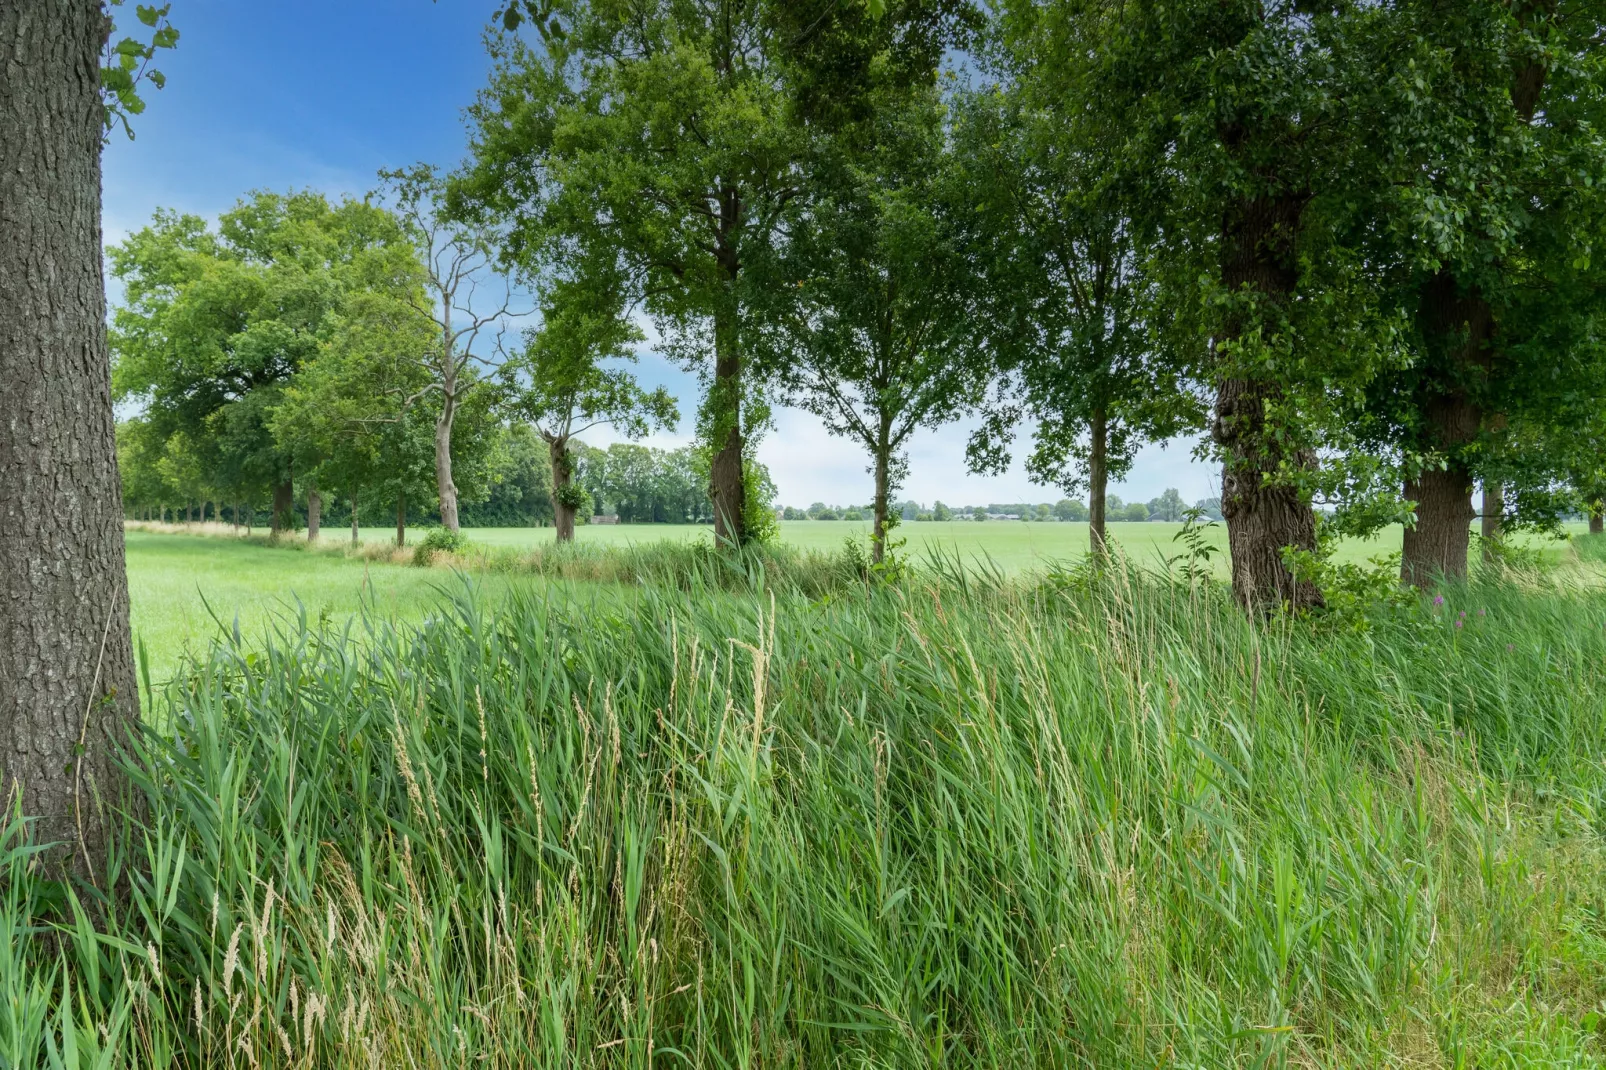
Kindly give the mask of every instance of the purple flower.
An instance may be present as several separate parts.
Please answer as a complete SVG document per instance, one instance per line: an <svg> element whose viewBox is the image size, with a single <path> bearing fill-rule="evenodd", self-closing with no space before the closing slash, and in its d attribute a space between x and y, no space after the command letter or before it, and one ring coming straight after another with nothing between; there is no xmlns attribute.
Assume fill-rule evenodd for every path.
<svg viewBox="0 0 1606 1070"><path fill-rule="evenodd" d="M1460 629L1464 626L1464 621L1458 618L1454 623L1455 628Z"/></svg>
<svg viewBox="0 0 1606 1070"><path fill-rule="evenodd" d="M1443 596L1439 595L1434 598L1432 603L1435 607L1443 605L1445 600Z"/></svg>
<svg viewBox="0 0 1606 1070"><path fill-rule="evenodd" d="M1477 615L1481 617L1486 616L1486 609L1481 607L1480 608Z"/></svg>

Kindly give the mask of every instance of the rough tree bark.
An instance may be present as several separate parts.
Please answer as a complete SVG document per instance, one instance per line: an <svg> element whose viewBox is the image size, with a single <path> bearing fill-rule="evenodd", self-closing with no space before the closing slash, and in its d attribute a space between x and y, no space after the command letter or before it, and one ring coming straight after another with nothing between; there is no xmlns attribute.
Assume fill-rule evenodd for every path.
<svg viewBox="0 0 1606 1070"><path fill-rule="evenodd" d="M1588 528L1589 533L1596 535L1606 533L1606 517L1599 509L1591 511L1589 515Z"/></svg>
<svg viewBox="0 0 1606 1070"><path fill-rule="evenodd" d="M554 524L556 531L556 541L560 543L573 541L575 522L575 508L564 501L572 481L572 469L565 437L549 440L549 455L553 485Z"/></svg>
<svg viewBox="0 0 1606 1070"><path fill-rule="evenodd" d="M307 494L308 524L306 538L309 543L315 543L319 537L321 525L321 509L322 499L317 489L316 482L309 479Z"/></svg>
<svg viewBox="0 0 1606 1070"><path fill-rule="evenodd" d="M1295 469L1314 469L1317 460L1310 450L1286 447L1267 421L1267 409L1283 399L1277 382L1229 373L1219 381L1211 432L1223 455L1222 513L1227 527L1234 595L1246 609L1265 611L1285 605L1297 610L1323 604L1321 592L1309 581L1296 578L1284 562L1283 549L1316 550L1315 514L1296 489L1272 475L1286 461ZM1247 294L1267 309L1289 301L1297 284L1296 233L1307 198L1295 195L1244 198L1224 218L1222 249L1222 280L1232 294ZM1250 325L1237 315L1224 331L1223 342L1235 342Z"/></svg>
<svg viewBox="0 0 1606 1070"><path fill-rule="evenodd" d="M1451 273L1440 271L1424 286L1419 317L1427 349L1427 368L1417 387L1416 399L1426 443L1446 456L1442 467L1427 468L1404 484L1404 497L1416 503L1416 523L1406 528L1402 544L1402 580L1421 589L1441 577L1457 579L1466 577L1471 524L1476 514L1472 501L1475 483L1463 451L1478 437L1484 418L1473 394L1476 380L1488 374L1494 323L1491 307L1476 289L1464 292Z"/></svg>
<svg viewBox="0 0 1606 1070"><path fill-rule="evenodd" d="M293 527L293 482L289 477L273 487L270 521L270 536L276 539L285 531Z"/></svg>
<svg viewBox="0 0 1606 1070"><path fill-rule="evenodd" d="M1091 413L1090 425L1089 480L1089 520L1090 552L1095 558L1104 559L1108 554L1106 515L1108 472L1108 427L1107 410L1097 406Z"/></svg>
<svg viewBox="0 0 1606 1070"><path fill-rule="evenodd" d="M713 507L716 543L739 546L747 541L741 412L743 395L742 366L737 326L738 316L735 293L740 264L736 251L726 238L740 224L741 200L734 190L726 189L721 196L721 238L715 254L726 278L726 294L714 312L715 373L709 399L712 455L710 477L710 497Z"/></svg>
<svg viewBox="0 0 1606 1070"><path fill-rule="evenodd" d="M1504 508L1505 508L1503 488L1500 484L1484 483L1480 534L1483 540L1482 558L1485 564L1496 564L1496 547L1502 537Z"/></svg>
<svg viewBox="0 0 1606 1070"><path fill-rule="evenodd" d="M139 713L129 627L120 487L117 476L102 272L100 51L110 26L98 0L8 0L0 5L0 381L6 404L0 423L0 681L0 798L9 803L20 790L23 812L37 817L35 841L60 844L45 861L92 876L109 834L108 811L122 791L111 748Z"/></svg>

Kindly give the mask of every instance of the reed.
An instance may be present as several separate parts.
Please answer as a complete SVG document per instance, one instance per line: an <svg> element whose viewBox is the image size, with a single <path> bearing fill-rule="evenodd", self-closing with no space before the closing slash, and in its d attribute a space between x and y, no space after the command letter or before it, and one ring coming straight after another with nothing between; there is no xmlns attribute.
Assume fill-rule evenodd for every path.
<svg viewBox="0 0 1606 1070"><path fill-rule="evenodd" d="M983 570L930 568L870 583L683 557L674 575L653 573L645 558L635 584L536 584L486 613L469 584L419 626L287 620L271 643L251 649L226 636L153 698L161 714L127 757L142 806L100 871L117 893L69 892L31 871L27 833L12 804L0 864L0 1066L660 1067L1583 1066L1599 1063L1605 972L1606 598L1595 586L1489 583L1447 590L1444 602L1372 607L1342 621L1246 621L1218 587L1115 568L1017 583Z"/></svg>

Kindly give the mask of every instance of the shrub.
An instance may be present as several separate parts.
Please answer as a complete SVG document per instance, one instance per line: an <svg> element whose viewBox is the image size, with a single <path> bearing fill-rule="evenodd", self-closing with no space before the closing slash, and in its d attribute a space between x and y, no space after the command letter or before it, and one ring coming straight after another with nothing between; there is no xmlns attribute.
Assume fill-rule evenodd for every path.
<svg viewBox="0 0 1606 1070"><path fill-rule="evenodd" d="M413 553L413 564L417 566L429 566L438 553L458 554L467 547L467 539L458 532L454 532L447 528L432 528L418 545Z"/></svg>

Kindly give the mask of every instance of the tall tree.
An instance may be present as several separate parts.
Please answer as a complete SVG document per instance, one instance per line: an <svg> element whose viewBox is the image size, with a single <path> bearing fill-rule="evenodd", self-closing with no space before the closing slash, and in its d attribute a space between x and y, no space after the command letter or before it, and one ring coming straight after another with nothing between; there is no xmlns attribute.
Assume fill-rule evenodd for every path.
<svg viewBox="0 0 1606 1070"><path fill-rule="evenodd" d="M596 298L582 285L556 286L544 304L542 325L525 333L525 347L503 365L503 376L510 393L507 409L517 419L529 422L546 443L549 452L557 542L573 540L576 509L585 494L575 482L571 439L594 426L609 425L629 437L640 438L655 428L673 429L679 418L674 400L663 387L647 392L627 370L603 366L608 361L634 362L633 345L641 340L640 332L619 313L616 299Z"/></svg>
<svg viewBox="0 0 1606 1070"><path fill-rule="evenodd" d="M1122 138L1101 112L1064 106L1063 89L1033 47L996 50L1002 86L965 97L957 133L965 196L974 206L971 241L987 271L990 335L1001 369L1012 374L1012 387L999 390L971 445L973 463L997 471L1007 458L1003 448L1029 415L1035 421L1034 444L1026 465L1033 478L1071 493L1087 491L1091 552L1105 552L1107 483L1124 476L1143 442L1166 439L1202 425L1201 405L1190 384L1187 340L1179 336L1152 267L1156 228L1132 203L1142 193L1122 170Z"/></svg>
<svg viewBox="0 0 1606 1070"><path fill-rule="evenodd" d="M1336 395L1371 376L1386 350L1371 334L1370 291L1358 282L1358 254L1335 238L1347 207L1378 169L1370 143L1389 131L1370 122L1375 50L1370 28L1382 9L1361 4L1320 8L1239 0L1141 0L1131 5L1089 0L1021 0L1005 5L1014 47L1044 56L1068 106L1101 113L1102 129L1125 134L1119 163L1141 190L1140 203L1155 226L1177 317L1191 329L1214 400L1209 428L1223 467L1222 511L1226 518L1235 596L1254 610L1316 606L1323 598L1310 577L1292 566L1292 555L1317 549L1314 495L1328 478L1319 462Z"/></svg>
<svg viewBox="0 0 1606 1070"><path fill-rule="evenodd" d="M102 853L120 788L112 752L118 734L139 714L130 633L113 407L110 390L101 241L101 150L103 134L118 117L138 108L138 85L150 45L114 45L102 91L103 52L112 24L99 0L39 0L0 5L0 234L0 382L5 382L5 418L0 420L0 700L0 793L38 819L33 831L39 842L59 844L54 861L93 876L93 858ZM153 9L148 24L160 21L151 44L171 46L175 36Z"/></svg>
<svg viewBox="0 0 1606 1070"><path fill-rule="evenodd" d="M454 479L453 428L459 411L485 380L475 372L492 367L492 361L480 351L482 334L489 328L499 329L508 316L517 316L510 282L494 272L493 257L500 242L497 229L448 218L443 210L444 182L432 167L421 164L405 169L381 172L386 192L417 250L422 267L420 288L407 294L407 306L427 324L428 339L409 358L424 375L424 382L404 403L430 399L434 402L436 492L443 526L456 533L459 529L458 489Z"/></svg>
<svg viewBox="0 0 1606 1070"><path fill-rule="evenodd" d="M1599 244L1606 201L1598 176L1606 172L1606 150L1597 134L1606 117L1606 73L1599 59L1602 9L1590 0L1520 3L1479 0L1452 7L1402 0L1391 20L1393 67L1409 66L1412 82L1393 86L1393 108L1412 120L1400 126L1414 136L1395 139L1394 180L1380 186L1382 226L1404 252L1399 302L1413 321L1414 361L1386 386L1397 448L1413 459L1402 493L1416 508L1403 540L1402 578L1417 585L1466 575L1475 483L1542 500L1568 467L1569 442L1593 419L1593 403L1606 389L1599 344L1599 292L1605 280L1593 249ZM1508 495L1496 493L1488 505L1505 513Z"/></svg>
<svg viewBox="0 0 1606 1070"><path fill-rule="evenodd" d="M378 206L349 200L333 206L319 193L257 193L221 216L215 233L196 217L158 211L154 223L108 251L112 274L125 284L124 301L114 314L112 342L116 358L114 384L119 398L144 405L147 417L168 434L183 430L196 442L208 441L217 458L217 480L253 497L259 487L271 493L275 534L291 522L296 457L272 435L272 414L295 375L318 351L355 294L385 293L396 303L415 290L420 268L396 218Z"/></svg>
<svg viewBox="0 0 1606 1070"><path fill-rule="evenodd" d="M495 43L498 64L491 83L470 111L473 134L471 165L455 190L459 210L512 221L505 253L534 275L552 261L626 277L632 295L656 320L675 354L704 374L708 387L699 424L712 453L710 489L720 541L745 542L748 522L743 459L747 438L766 415L746 376L742 332L746 261L771 240L782 211L799 192L797 168L806 139L789 117L783 58L793 39L779 32L764 0L714 0L704 5L655 0L565 0L554 5L540 49L506 36Z"/></svg>
<svg viewBox="0 0 1606 1070"><path fill-rule="evenodd" d="M754 346L789 402L820 417L830 432L852 439L870 453L873 484L872 560L883 561L892 497L907 475L907 439L919 427L935 427L956 419L978 401L992 370L980 349L978 277L958 242L958 228L941 193L950 161L946 148L946 112L934 88L879 93L870 115L840 132L814 162L811 201L789 221L787 240L774 257L759 257L755 275L767 283L752 301Z"/></svg>

